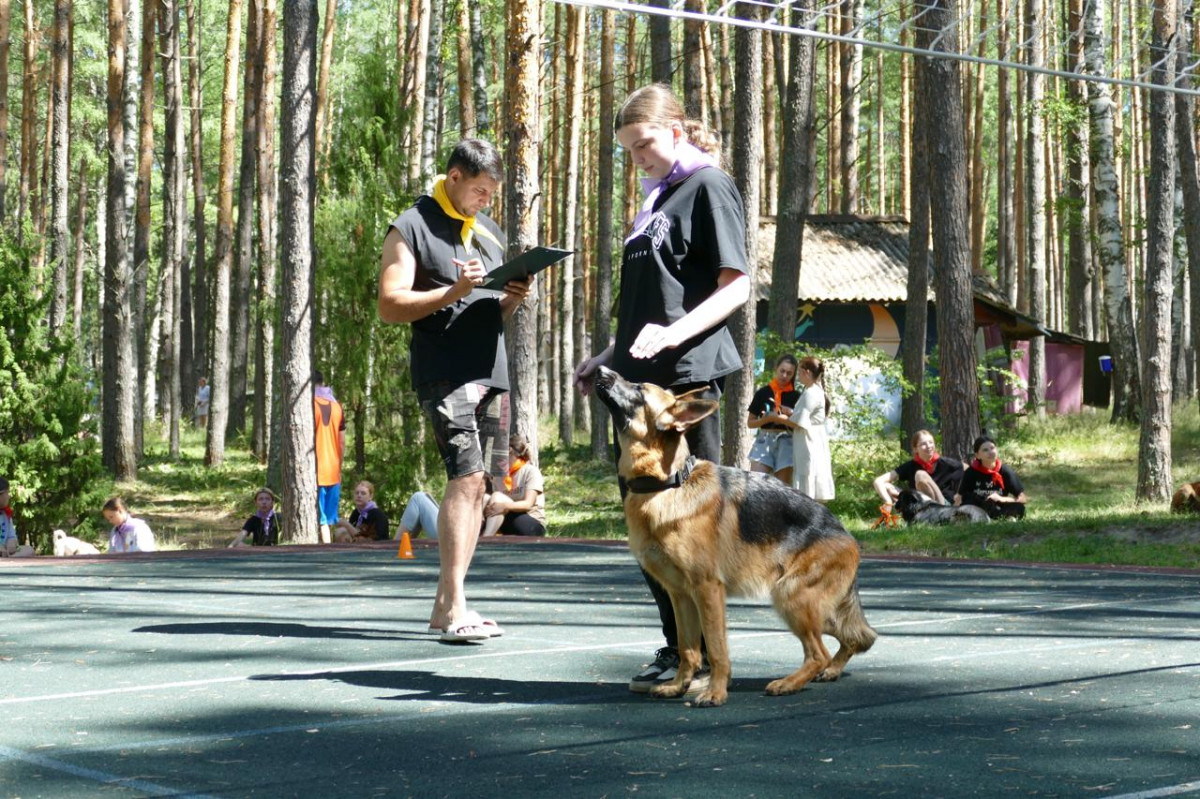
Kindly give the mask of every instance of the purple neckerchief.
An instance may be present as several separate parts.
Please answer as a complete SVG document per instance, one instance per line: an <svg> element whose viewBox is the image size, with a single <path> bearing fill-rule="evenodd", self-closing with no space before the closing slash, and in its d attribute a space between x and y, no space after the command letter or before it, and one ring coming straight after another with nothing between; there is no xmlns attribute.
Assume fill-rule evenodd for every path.
<svg viewBox="0 0 1200 799"><path fill-rule="evenodd" d="M653 216L655 203L670 186L685 179L700 169L719 166L715 159L686 140L676 146L677 160L665 178L657 181L652 178L641 178L642 189L647 195L646 199L634 219L631 232L625 239L626 244L644 231Z"/></svg>
<svg viewBox="0 0 1200 799"><path fill-rule="evenodd" d="M264 523L264 528L269 526L275 514L273 509L264 514L260 511L256 511L255 515Z"/></svg>
<svg viewBox="0 0 1200 799"><path fill-rule="evenodd" d="M379 507L372 499L363 508L358 510L359 516L357 527L361 528L361 527L365 522L365 518L370 511Z"/></svg>
<svg viewBox="0 0 1200 799"><path fill-rule="evenodd" d="M314 391L314 396L317 398L324 399L333 402L337 401L331 388L323 385L315 388Z"/></svg>

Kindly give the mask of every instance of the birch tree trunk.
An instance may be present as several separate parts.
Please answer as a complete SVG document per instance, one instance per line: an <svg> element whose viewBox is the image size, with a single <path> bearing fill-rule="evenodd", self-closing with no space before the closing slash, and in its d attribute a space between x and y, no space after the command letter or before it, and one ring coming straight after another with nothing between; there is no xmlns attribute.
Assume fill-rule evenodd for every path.
<svg viewBox="0 0 1200 799"><path fill-rule="evenodd" d="M510 258L537 244L540 211L539 164L540 120L541 4L538 0L510 0L507 5L506 43L509 56L505 76L505 95L507 102L504 154L506 165L505 197L504 206ZM507 323L506 338L509 359L511 392L511 432L523 434L534 451L538 451L536 306L539 291L535 281L535 287Z"/></svg>
<svg viewBox="0 0 1200 799"><path fill-rule="evenodd" d="M616 19L614 10L606 9L601 11L600 92L597 146L598 155L597 184L596 291L593 298L592 313L591 357L608 347L610 338L612 309L612 284L614 252L614 145L611 130L615 113L614 85L615 81ZM597 460L608 457L608 413L594 393L590 399L592 411L591 454Z"/></svg>
<svg viewBox="0 0 1200 799"><path fill-rule="evenodd" d="M759 30L739 26L735 32L735 78L736 94L733 135L733 179L743 199L748 273L753 288L755 276L761 194L760 172L762 160L762 110L764 93L762 89L763 35ZM725 387L725 407L722 464L747 469L751 435L744 421L754 390L754 371L752 367L738 370L727 376ZM754 360L756 307L755 293L752 287L749 299L743 307L729 317L728 326L743 363L750 366ZM761 16L756 7L738 9L739 18L757 21Z"/></svg>
<svg viewBox="0 0 1200 799"><path fill-rule="evenodd" d="M967 170L958 62L947 58L931 58L926 61L926 102L930 120L939 121L927 127L931 198L938 198L938 212L931 214L938 336L942 437L942 451L959 459L968 454L979 431L979 403L974 342L974 317L971 284L967 195ZM927 17L928 36L952 30L957 21L953 0L932 0ZM930 45L935 51L950 52L952 37L943 35Z"/></svg>
<svg viewBox="0 0 1200 799"><path fill-rule="evenodd" d="M247 7L246 55L244 59L241 149L239 166L237 219L230 305L230 324L231 328L228 431L237 436L246 428L246 401L251 311L250 304L253 252L253 231L256 219L254 210L257 142L257 105L258 93L257 56L262 9L257 0L249 0Z"/></svg>
<svg viewBox="0 0 1200 799"><path fill-rule="evenodd" d="M795 36L790 43L787 93L782 109L783 137L780 153L780 181L770 297L768 303L768 328L784 341L794 342L803 239L812 179L811 163L807 155L814 122L813 97L815 73L815 43L810 36ZM791 27L799 29L812 27L812 0L798 0L791 8Z"/></svg>
<svg viewBox="0 0 1200 799"><path fill-rule="evenodd" d="M575 294L577 263L582 257L579 240L579 184L581 131L583 124L583 106L586 14L580 6L568 6L567 10L566 101L564 172L565 177L562 189L563 209L563 228L560 239L577 253L558 268L560 278L558 316L555 322L560 341L558 378L559 390L559 436L565 447L573 445L575 420L575 389L572 378L577 359L576 342L573 335L577 310ZM577 313L584 313L581 306Z"/></svg>
<svg viewBox="0 0 1200 799"><path fill-rule="evenodd" d="M428 185L434 176L435 160L437 154L439 119L441 110L440 93L442 80L441 57L444 11L444 0L430 0L430 18L427 59L425 73L424 123L420 152L420 164L421 186Z"/></svg>
<svg viewBox="0 0 1200 799"><path fill-rule="evenodd" d="M216 260L213 284L213 308L212 365L209 383L211 389L205 460L207 466L219 466L224 460L225 438L229 414L230 386L230 312L231 274L233 266L233 172L237 90L237 75L240 58L241 28L241 0L230 0L224 63L224 77L222 97L220 160L218 170L217 203Z"/></svg>
<svg viewBox="0 0 1200 799"><path fill-rule="evenodd" d="M911 206L905 322L902 344L902 375L913 387L913 392L902 399L902 428L907 438L927 426L924 402L924 389L928 310L930 221L929 151L928 147L930 123L927 102L925 59L915 57L913 61L912 154L910 165L910 200Z"/></svg>
<svg viewBox="0 0 1200 799"><path fill-rule="evenodd" d="M313 452L315 438L312 392L312 357L314 270L315 107L318 15L316 0L287 0L283 7L284 51L280 134L280 216L279 254L282 273L281 331L282 337L282 471L283 503L288 510L283 531L284 539L300 543L316 543L318 535L316 462Z"/></svg>
<svg viewBox="0 0 1200 799"><path fill-rule="evenodd" d="M275 330L278 313L276 302L276 192L275 113L276 29L277 21L276 0L262 0L262 23L259 54L260 96L257 106L259 115L257 133L259 270L255 309L257 328L255 364L255 399L252 447L259 460L268 461L271 440L279 440L269 432L276 393Z"/></svg>
<svg viewBox="0 0 1200 799"><path fill-rule="evenodd" d="M1092 179L1097 221L1096 242L1100 264L1104 270L1106 324L1112 352L1113 370L1111 377L1113 402L1112 420L1135 421L1138 417L1138 399L1140 395L1140 369L1139 345L1134 330L1131 298L1128 289L1128 280L1116 163L1114 132L1114 105L1108 83L1096 82L1090 86L1089 113ZM1101 11L1103 3L1084 3L1085 55L1089 74L1106 75Z"/></svg>
<svg viewBox="0 0 1200 799"><path fill-rule="evenodd" d="M130 69L140 69L136 109L136 128L125 132L135 134L135 165L133 251L133 293L134 357L138 378L137 403L135 407L135 424L138 454L143 452L144 417L154 414L156 388L150 378L158 365L148 357L153 335L148 332L146 316L149 274L151 211L151 184L154 161L154 127L156 22L158 2L144 2L141 11L141 28L139 61L130 64Z"/></svg>
<svg viewBox="0 0 1200 799"><path fill-rule="evenodd" d="M167 421L170 458L180 458L180 427L182 415L181 376L181 351L183 247L186 209L184 171L184 142L182 116L182 87L181 48L178 0L165 0L161 8L162 53L164 80L163 229L163 248L162 270L164 285L170 275L169 291L164 294L164 338L168 415Z"/></svg>
<svg viewBox="0 0 1200 799"><path fill-rule="evenodd" d="M69 175L69 140L70 72L69 25L71 13L71 0L55 0L52 54L52 96L51 111L54 121L54 131L51 160L51 218L50 265L52 276L50 291L49 326L51 334L57 334L65 323L67 306L67 267L69 232L68 215ZM0 149L0 160L6 160L8 154ZM7 83L0 84L0 90L7 94Z"/></svg>
<svg viewBox="0 0 1200 799"><path fill-rule="evenodd" d="M1144 285L1143 322L1145 360L1142 384L1142 414L1139 445L1137 502L1167 502L1172 494L1171 412L1171 319L1176 161L1174 99L1167 91L1150 91L1149 95L1150 117L1150 170L1147 191L1148 255ZM1175 81L1177 34L1176 0L1154 0L1151 49L1152 81L1155 86L1171 87Z"/></svg>
<svg viewBox="0 0 1200 799"><path fill-rule="evenodd" d="M1027 143L1027 169L1025 187L1027 215L1027 255L1029 314L1039 325L1046 321L1046 211L1042 198L1047 179L1044 152L1044 78L1037 70L1043 68L1041 30L1044 20L1042 0L1027 0L1025 21L1026 63L1032 69L1025 75L1028 116ZM1029 341L1029 352L1027 405L1038 417L1045 418L1045 336L1035 335Z"/></svg>
<svg viewBox="0 0 1200 799"><path fill-rule="evenodd" d="M862 79L862 50L860 46L842 43L840 47L840 154L841 204L840 209L843 214L850 214L859 212L859 151L858 132L862 99L858 89ZM843 0L842 35L850 35L862 16L864 0Z"/></svg>
<svg viewBox="0 0 1200 799"><path fill-rule="evenodd" d="M124 103L126 38L125 12L123 0L109 0L107 8L108 54L107 87L108 106L107 125L107 148L108 170L107 186L103 347L102 458L105 465L119 482L136 479L136 457L134 423L134 409L137 380L133 351L133 331L131 323L130 270L126 228Z"/></svg>

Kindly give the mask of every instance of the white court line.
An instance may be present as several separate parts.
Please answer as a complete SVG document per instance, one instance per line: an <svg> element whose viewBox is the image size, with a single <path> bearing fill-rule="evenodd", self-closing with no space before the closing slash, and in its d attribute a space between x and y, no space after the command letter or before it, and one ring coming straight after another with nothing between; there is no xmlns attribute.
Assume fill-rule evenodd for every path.
<svg viewBox="0 0 1200 799"><path fill-rule="evenodd" d="M97 770L72 765L56 759L23 751L0 745L0 758L25 762L37 766L65 773L74 776L108 785L119 785L137 790L151 796L174 797L192 799L217 799L210 795L204 794L188 793L141 780L121 777Z"/></svg>
<svg viewBox="0 0 1200 799"><path fill-rule="evenodd" d="M1157 797L1171 796L1200 791L1200 780L1191 782L1143 791L1105 797L1105 799L1153 799Z"/></svg>

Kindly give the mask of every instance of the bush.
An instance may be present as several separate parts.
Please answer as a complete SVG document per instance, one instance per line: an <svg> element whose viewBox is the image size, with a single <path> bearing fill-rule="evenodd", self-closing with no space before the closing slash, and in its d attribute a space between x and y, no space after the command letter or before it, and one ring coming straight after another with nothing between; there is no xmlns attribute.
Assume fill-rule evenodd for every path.
<svg viewBox="0 0 1200 799"><path fill-rule="evenodd" d="M100 504L105 486L96 430L95 398L74 358L71 335L51 337L46 326L49 295L39 297L33 276L31 252L0 231L0 397L0 473L10 480L19 533L41 551L49 550L50 532L58 526L70 528L84 513Z"/></svg>

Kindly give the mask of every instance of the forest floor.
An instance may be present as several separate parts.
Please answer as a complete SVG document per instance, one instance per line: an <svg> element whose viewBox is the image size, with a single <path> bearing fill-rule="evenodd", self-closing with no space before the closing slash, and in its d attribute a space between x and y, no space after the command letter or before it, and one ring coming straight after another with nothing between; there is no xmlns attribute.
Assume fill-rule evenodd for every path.
<svg viewBox="0 0 1200 799"><path fill-rule="evenodd" d="M1109 424L1105 413L1084 415L1025 421L1001 442L1002 458L1020 474L1030 499L1026 520L983 526L871 528L878 515L878 502L869 485L838 485L838 498L830 507L861 542L865 553L1017 561L1200 568L1200 517L1171 515L1165 505L1136 504L1138 428ZM151 442L137 482L118 488L138 515L147 519L165 549L201 549L226 546L253 510L251 492L265 481L265 469L238 440L230 443L222 467L205 468L202 431L188 430L184 434L182 459L172 462L163 443ZM625 530L611 464L591 458L584 435L574 447L563 447L553 440L553 428L546 424L542 454L550 535L562 538L622 539ZM1192 406L1176 409L1173 433L1174 484L1200 479L1200 413ZM433 484L429 489L438 495L442 486ZM881 464L879 473L897 464Z"/></svg>

